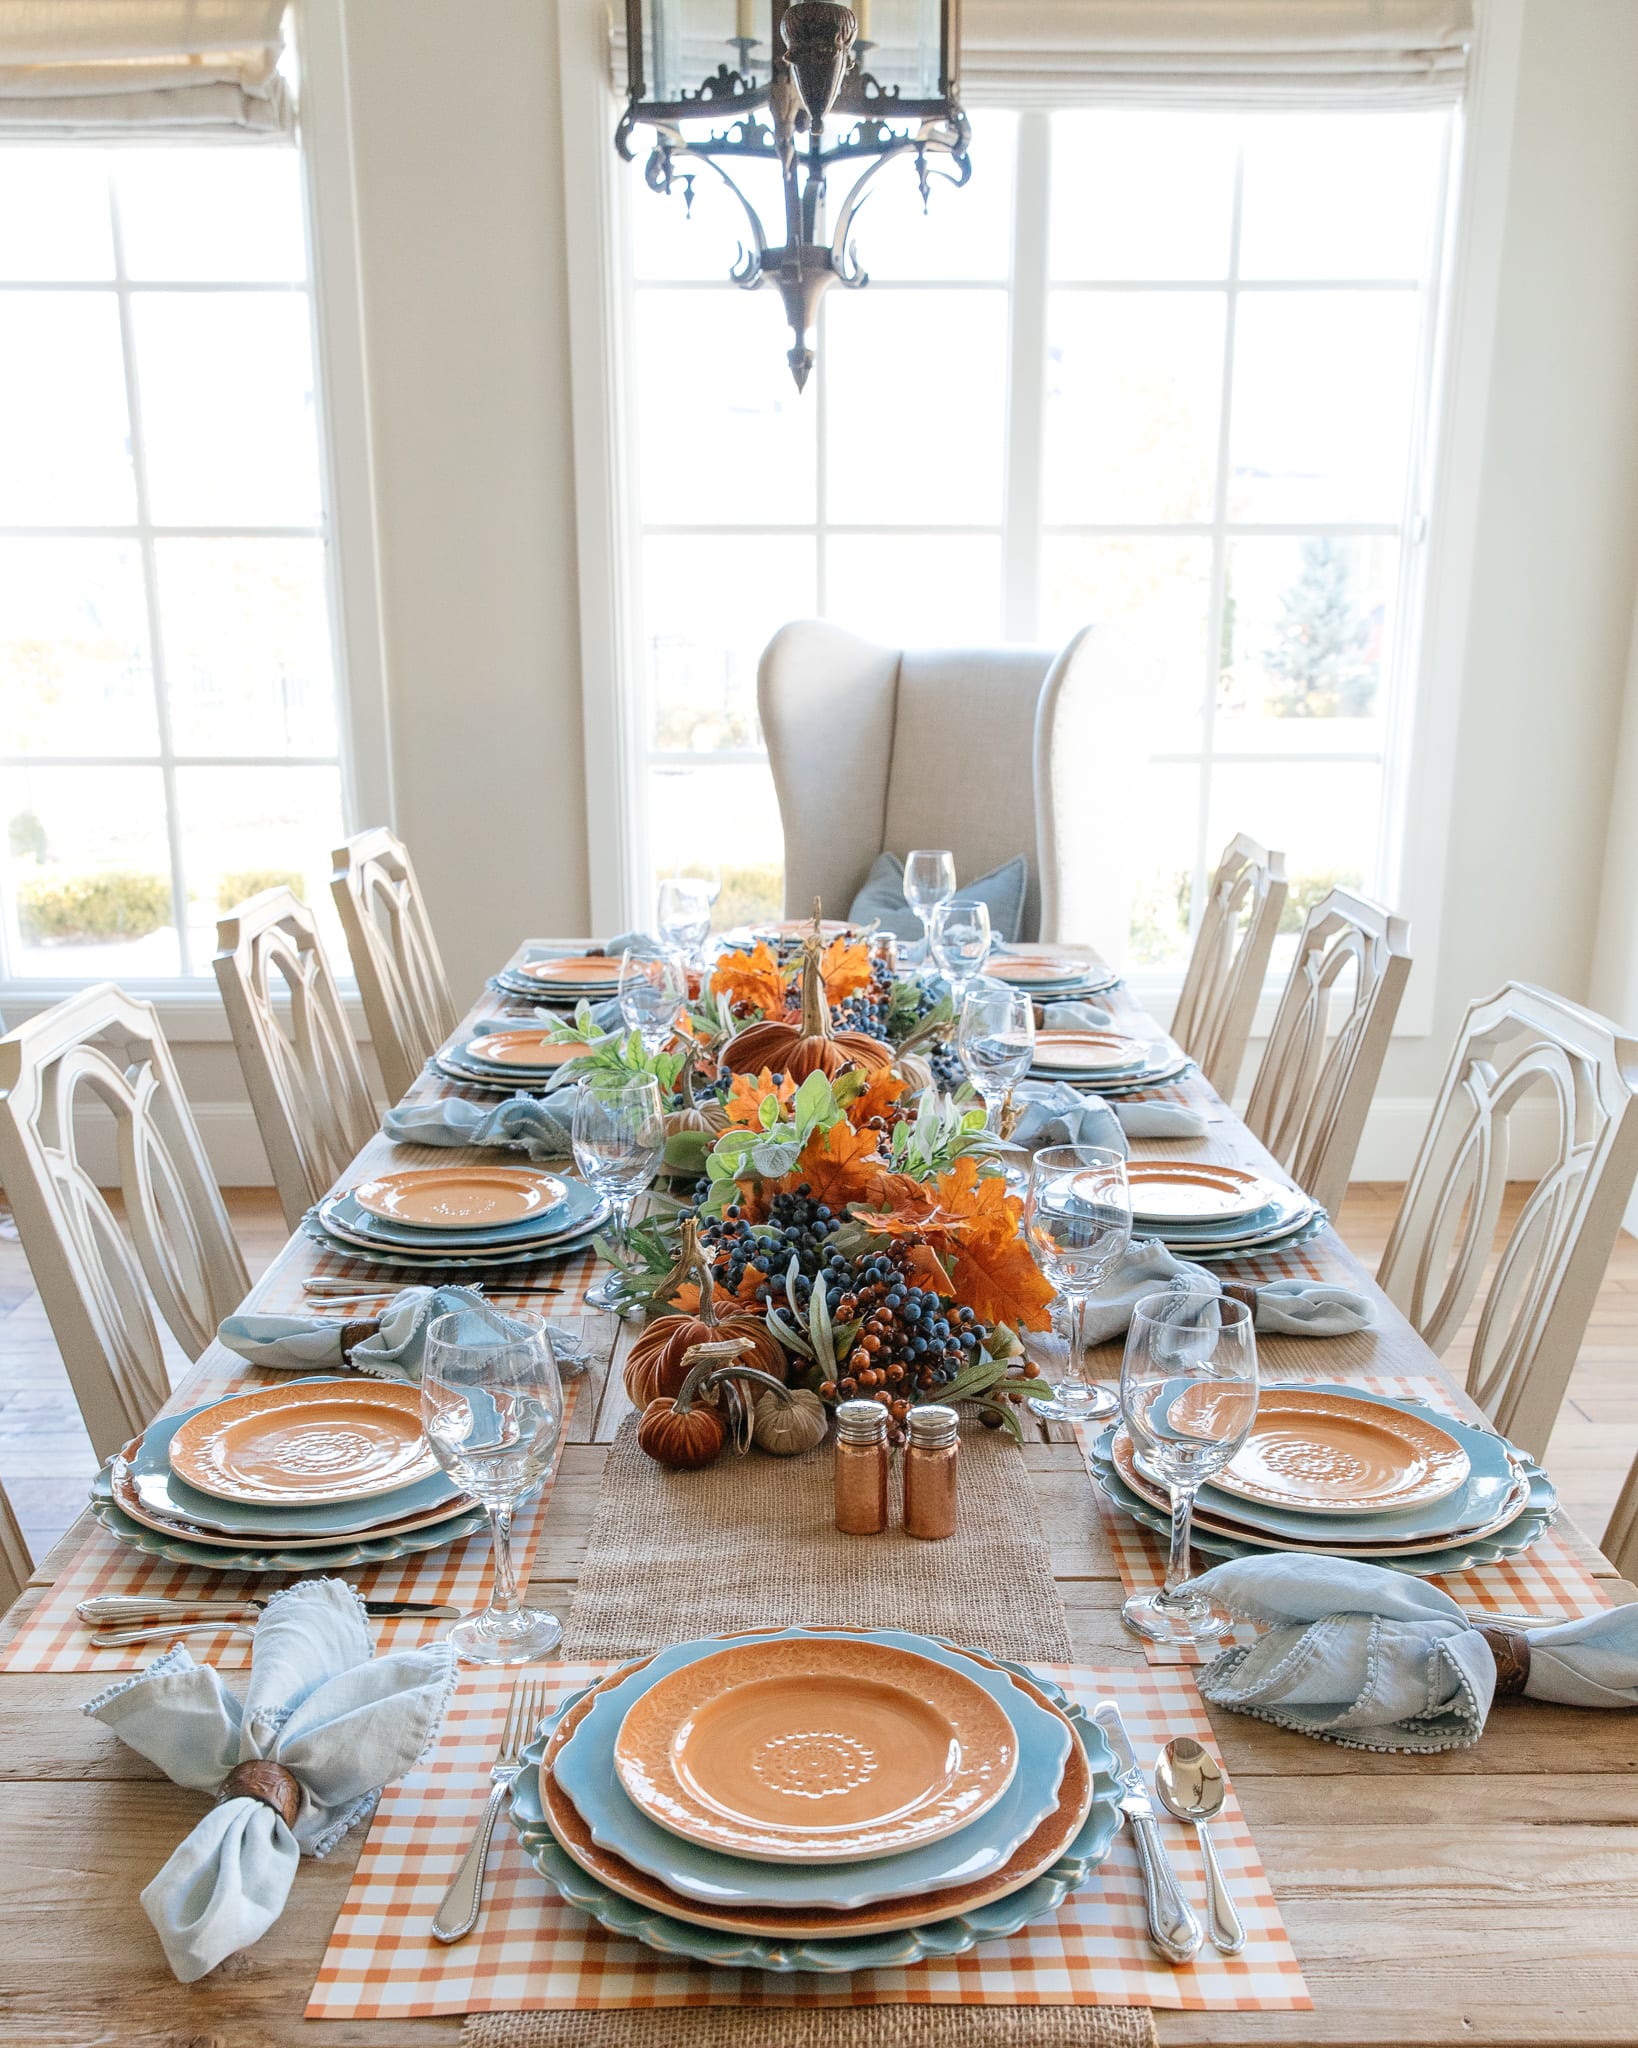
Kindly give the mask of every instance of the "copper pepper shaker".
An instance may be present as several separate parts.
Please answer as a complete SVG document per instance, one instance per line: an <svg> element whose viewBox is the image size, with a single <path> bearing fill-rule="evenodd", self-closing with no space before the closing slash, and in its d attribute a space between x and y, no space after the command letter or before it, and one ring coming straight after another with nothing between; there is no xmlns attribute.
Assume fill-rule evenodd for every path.
<svg viewBox="0 0 1638 2048"><path fill-rule="evenodd" d="M843 1533L864 1535L884 1532L888 1519L888 1474L887 1411L878 1403L867 1400L849 1400L838 1405L834 1478L835 1526Z"/></svg>
<svg viewBox="0 0 1638 2048"><path fill-rule="evenodd" d="M958 1413L950 1406L928 1404L911 1408L908 1420L909 1441L905 1459L903 1487L904 1528L908 1535L926 1540L942 1540L954 1535L957 1524Z"/></svg>

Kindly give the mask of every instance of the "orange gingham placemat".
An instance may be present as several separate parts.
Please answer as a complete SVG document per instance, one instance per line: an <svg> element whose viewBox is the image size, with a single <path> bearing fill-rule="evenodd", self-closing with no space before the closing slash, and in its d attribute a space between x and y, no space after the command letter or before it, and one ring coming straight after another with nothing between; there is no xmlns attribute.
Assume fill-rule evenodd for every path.
<svg viewBox="0 0 1638 2048"><path fill-rule="evenodd" d="M1492 1565L1429 1579L1465 1606L1495 1612L1523 1612L1571 1619L1601 1611L1614 1603L1558 1531L1550 1528L1531 1550ZM1093 1491L1100 1517L1118 1565L1126 1593L1155 1590L1164 1584L1167 1554L1161 1538L1117 1507L1093 1479ZM1371 1378L1370 1391L1420 1401L1460 1420L1461 1409L1438 1380L1424 1376L1384 1375ZM1204 1649L1142 1641L1151 1664L1204 1663L1233 1641L1253 1641L1258 1631L1248 1624ZM1076 1425L1076 1438L1091 1474L1091 1444L1107 1425L1106 1420ZM1316 1370L1299 1377L1322 1381L1327 1377ZM1218 1561L1207 1553L1197 1553L1203 1566ZM1299 1376L1282 1373L1280 1384L1292 1384Z"/></svg>
<svg viewBox="0 0 1638 2048"><path fill-rule="evenodd" d="M719 1970L669 1956L608 1932L559 1898L526 1860L514 1832L504 1821L495 1834L481 1922L466 1942L446 1948L432 1940L428 1924L465 1851L483 1804L513 1674L487 1674L462 1681L431 1761L383 1794L306 2010L309 2020L394 2020L463 2012L708 2006L809 2007L890 2004L1127 2005L1254 2010L1307 2009L1311 2002L1254 1844L1232 1791L1213 1836L1249 1938L1238 1958L1210 1950L1177 1970L1160 1961L1149 1946L1136 1853L1124 1826L1097 1874L1052 1917L960 1956L842 1978ZM1168 1736L1187 1733L1211 1744L1211 1728L1192 1678L1180 1669L1040 1667L1086 1707L1109 1695L1118 1699L1140 1758L1151 1758ZM1204 1879L1190 1833L1162 1820L1181 1878L1195 1906L1204 1907ZM546 1667L550 1711L607 1664Z"/></svg>
<svg viewBox="0 0 1638 2048"><path fill-rule="evenodd" d="M117 1594L182 1600L265 1597L303 1575L298 1573L245 1574L210 1571L131 1549L88 1518L77 1547L46 1594L0 1654L0 1670L19 1672L120 1672L141 1669L164 1648L163 1641L95 1650L75 1606L95 1594ZM454 1605L466 1613L486 1603L490 1590L491 1542L485 1531L390 1562L325 1575L346 1577L366 1598ZM519 1583L527 1583L582 1380L575 1379L566 1386L564 1424L549 1472L514 1522L513 1557ZM445 1618L372 1619L379 1654L433 1640L450 1625ZM223 1634L214 1640L193 1637L199 1655L223 1670L248 1669L252 1645L248 1638ZM247 1371L244 1382L262 1383L289 1376ZM200 1387L206 1400L214 1390L204 1379L188 1387L189 1400Z"/></svg>

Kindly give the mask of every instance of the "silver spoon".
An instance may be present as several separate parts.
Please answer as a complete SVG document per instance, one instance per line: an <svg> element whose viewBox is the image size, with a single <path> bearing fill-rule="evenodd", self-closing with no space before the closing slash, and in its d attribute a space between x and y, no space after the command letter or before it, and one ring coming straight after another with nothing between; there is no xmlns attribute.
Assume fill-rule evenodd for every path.
<svg viewBox="0 0 1638 2048"><path fill-rule="evenodd" d="M1181 1737L1170 1740L1158 1757L1155 1770L1156 1791L1163 1805L1175 1817L1194 1825L1204 1861L1209 1913L1209 1933L1215 1947L1227 1955L1242 1951L1247 1935L1235 1909L1210 1838L1209 1823L1221 1813L1226 1789L1222 1770L1216 1759L1193 1738Z"/></svg>

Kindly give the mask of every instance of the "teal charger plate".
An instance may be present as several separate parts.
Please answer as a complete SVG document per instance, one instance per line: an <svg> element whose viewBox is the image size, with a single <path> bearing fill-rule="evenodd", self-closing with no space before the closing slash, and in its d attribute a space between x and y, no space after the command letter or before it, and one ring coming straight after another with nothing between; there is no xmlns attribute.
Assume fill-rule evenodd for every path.
<svg viewBox="0 0 1638 2048"><path fill-rule="evenodd" d="M1122 1819L1113 1756L1100 1729L1051 1681L1018 1664L996 1659L1001 1668L1029 1680L1066 1713L1085 1749L1094 1781L1089 1816L1063 1857L1020 1890L986 1906L920 1926L867 1936L780 1941L698 1926L623 1898L586 1872L561 1849L547 1824L539 1795L539 1763L558 1720L593 1688L583 1688L562 1705L525 1751L525 1765L514 1787L511 1816L526 1854L553 1889L612 1933L634 1938L655 1949L721 1967L786 1974L808 1972L833 1975L909 1966L924 1959L957 1955L986 1940L1003 1938L1054 1912L1106 1858Z"/></svg>

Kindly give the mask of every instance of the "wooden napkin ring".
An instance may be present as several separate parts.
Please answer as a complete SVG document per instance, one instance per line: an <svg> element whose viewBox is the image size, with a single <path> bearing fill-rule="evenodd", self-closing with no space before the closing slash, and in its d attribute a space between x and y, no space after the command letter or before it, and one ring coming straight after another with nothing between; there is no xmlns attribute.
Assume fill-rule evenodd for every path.
<svg viewBox="0 0 1638 2048"><path fill-rule="evenodd" d="M349 1363L354 1348L379 1332L380 1326L379 1318L343 1322L339 1339L342 1363Z"/></svg>
<svg viewBox="0 0 1638 2048"><path fill-rule="evenodd" d="M253 1759L238 1764L227 1774L217 1795L217 1804L238 1797L247 1797L269 1806L293 1830L301 1801L300 1783L288 1769L272 1761Z"/></svg>
<svg viewBox="0 0 1638 2048"><path fill-rule="evenodd" d="M1224 1281L1220 1289L1224 1297L1241 1303L1255 1315L1257 1304L1258 1290L1255 1285Z"/></svg>
<svg viewBox="0 0 1638 2048"><path fill-rule="evenodd" d="M1524 1693L1529 1678L1531 1655L1529 1637L1524 1633L1499 1624L1483 1624L1478 1630L1492 1650L1496 1665L1496 1692L1498 1696Z"/></svg>

